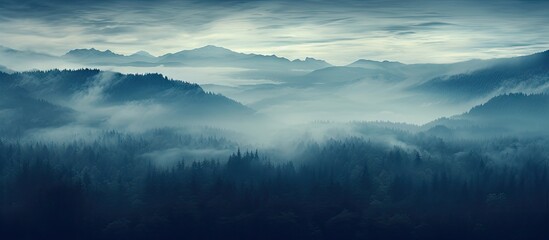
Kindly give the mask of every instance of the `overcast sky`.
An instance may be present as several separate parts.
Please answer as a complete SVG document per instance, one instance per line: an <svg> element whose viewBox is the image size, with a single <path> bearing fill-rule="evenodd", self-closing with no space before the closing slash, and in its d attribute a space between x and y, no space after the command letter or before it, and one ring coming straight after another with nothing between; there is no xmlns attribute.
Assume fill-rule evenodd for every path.
<svg viewBox="0 0 549 240"><path fill-rule="evenodd" d="M186 1L163 0L157 1L114 1L52 0L46 1L0 0L0 45L17 49L28 50L60 55L74 48L94 48L128 54L141 50L157 55L209 45L215 45L246 53L274 54L292 59L310 57L324 59L334 64L347 64L361 58L377 60L394 60L407 63L430 62L452 62L477 58L488 58L524 55L549 49L549 1L506 0L502 1L446 1L442 0L406 1L300 1Z"/></svg>

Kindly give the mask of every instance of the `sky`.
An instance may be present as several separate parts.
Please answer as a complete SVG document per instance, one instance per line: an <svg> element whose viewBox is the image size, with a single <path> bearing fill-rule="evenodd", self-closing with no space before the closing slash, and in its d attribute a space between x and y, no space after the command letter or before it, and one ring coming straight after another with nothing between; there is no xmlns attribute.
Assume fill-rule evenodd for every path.
<svg viewBox="0 0 549 240"><path fill-rule="evenodd" d="M239 52L282 56L290 59L319 58L338 65L348 64L358 59L389 60L407 63L441 63L461 61L477 58L483 59L531 54L549 49L549 1L521 0L486 1L462 0L383 1L353 0L331 1L306 0L302 1L213 1L186 1L164 0L155 1L59 0L0 0L0 45L16 49L59 55L76 48L109 49L118 53L129 54L142 50L157 55L210 45L220 46Z"/></svg>

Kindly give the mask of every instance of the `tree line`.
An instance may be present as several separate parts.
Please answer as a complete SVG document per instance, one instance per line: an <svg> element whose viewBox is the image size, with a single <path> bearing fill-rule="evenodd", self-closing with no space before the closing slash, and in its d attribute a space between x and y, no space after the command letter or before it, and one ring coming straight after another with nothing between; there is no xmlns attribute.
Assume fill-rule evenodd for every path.
<svg viewBox="0 0 549 240"><path fill-rule="evenodd" d="M512 138L470 141L451 141L420 135L400 136L411 146L394 146L362 138L333 139L321 142L303 142L289 159L278 159L256 150L239 149L227 140L215 138L196 138L159 131L151 136L140 137L110 132L92 141L78 141L63 143L0 141L0 234L8 239L152 239L434 239L472 239L481 238L542 239L549 234L549 158L545 139L516 139ZM159 136L180 141L165 141L181 147L195 144L234 147L234 153L222 159L182 159L169 166L159 166L143 156L143 152L160 147L156 140Z"/></svg>

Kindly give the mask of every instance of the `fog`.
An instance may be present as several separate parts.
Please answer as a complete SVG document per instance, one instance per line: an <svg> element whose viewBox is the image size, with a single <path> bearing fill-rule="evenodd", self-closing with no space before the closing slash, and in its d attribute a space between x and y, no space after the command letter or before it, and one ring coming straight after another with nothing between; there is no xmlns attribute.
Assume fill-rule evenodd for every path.
<svg viewBox="0 0 549 240"><path fill-rule="evenodd" d="M517 239L546 240L549 235L549 23L548 0L509 0L487 1L465 0L343 0L339 1L171 0L0 0L0 239L165 240L187 239L290 240L372 239L407 240Z"/></svg>
<svg viewBox="0 0 549 240"><path fill-rule="evenodd" d="M7 51L23 60L11 61L2 55L0 78L0 207L0 234L12 238L103 239L220 239L437 239L453 236L458 240L527 235L539 240L546 236L549 196L549 129L546 121L549 117L549 51L516 58L443 64L409 65L392 62L359 61L349 66L335 66L322 62L295 62L267 56L233 54L221 49L235 59L229 66L214 58L163 65L155 58L148 64L119 65L121 56L99 63L92 57L78 64L64 57L47 56L42 59L30 53ZM253 67L241 67L251 59L259 64Z"/></svg>
<svg viewBox="0 0 549 240"><path fill-rule="evenodd" d="M93 63L84 63L64 58L22 51L10 52L4 51L0 63L10 69L20 71L37 69L46 70L53 68L72 69L87 67L100 69L104 71L131 74L160 73L169 78L198 84L206 91L222 94L245 105L270 119L292 125L324 120L341 122L356 121L382 121L405 122L416 124L424 124L441 117L446 117L462 113L474 106L487 101L490 97L509 92L519 92L527 87L519 85L511 86L507 89L500 89L491 94L464 100L458 100L435 94L428 94L409 90L418 84L426 82L438 76L451 76L470 72L493 65L491 61L466 62L454 64L406 65L398 63L394 64L381 62L357 62L348 67L331 67L316 69L289 69L284 65L258 69L242 67L228 67L220 66L216 59L210 59L212 67L207 67L208 63L201 62L199 66L119 66L106 62L95 66L92 59L85 60ZM125 117L133 118L137 113L146 119L148 113L139 110L135 103L130 103L126 111L112 107L90 112L84 110L85 114L118 113L110 118L114 126ZM82 101L94 97L93 92L100 88L88 89L87 95L75 97L75 104L83 105ZM146 108L154 116L164 111L163 107L152 104ZM544 92L543 88L535 86L536 93ZM134 124L147 126L147 122L143 121Z"/></svg>

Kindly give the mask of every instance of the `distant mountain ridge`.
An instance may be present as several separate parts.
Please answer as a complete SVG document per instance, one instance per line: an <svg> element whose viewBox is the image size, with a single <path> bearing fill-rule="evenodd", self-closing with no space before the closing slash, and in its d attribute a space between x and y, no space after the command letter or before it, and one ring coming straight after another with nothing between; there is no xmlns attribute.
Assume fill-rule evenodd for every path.
<svg viewBox="0 0 549 240"><path fill-rule="evenodd" d="M549 134L549 124L546 119L549 119L549 94L535 94L513 93L496 96L485 103L471 108L468 112L448 118L442 118L426 124L424 128L440 131L443 127L449 132L457 130L462 133L475 134L484 134L476 131L491 131L490 134L502 135L519 132L540 133L544 133Z"/></svg>
<svg viewBox="0 0 549 240"><path fill-rule="evenodd" d="M127 65L132 66L155 65L155 57L145 52L147 54L133 54L128 56L120 54L115 53L109 50L101 51L94 48L89 49L75 49L68 52L61 57L67 60L79 63L84 63L98 65Z"/></svg>
<svg viewBox="0 0 549 240"><path fill-rule="evenodd" d="M528 92L533 93L541 91L546 92L549 87L549 50L542 52L526 56L511 58L490 60L494 63L491 66L470 72L447 76L442 76L436 77L417 86L413 89L420 91L434 93L443 93L458 98L469 98L486 96L490 94L496 95L513 92Z"/></svg>
<svg viewBox="0 0 549 240"><path fill-rule="evenodd" d="M134 66L138 67L149 66L187 66L236 67L255 69L299 69L313 71L328 67L358 67L364 69L390 71L394 73L425 77L431 77L431 81L424 81L426 85L434 85L427 82L435 82L443 80L460 73L470 73L497 65L521 61L530 57L547 55L547 51L535 54L512 58L500 58L485 60L473 60L444 64L433 64L429 63L415 64L407 64L395 61L379 61L360 59L350 64L341 66L335 66L323 60L307 57L303 60L299 59L292 60L274 55L249 54L236 52L229 49L212 45L207 45L203 47L166 54L156 57L145 51L139 51L130 55L124 55L108 50L99 50L94 48L86 49L74 49L59 57L41 53L17 50L0 46L0 54L7 54L11 57L33 56L33 58L62 59L77 63L81 63L100 66Z"/></svg>
<svg viewBox="0 0 549 240"><path fill-rule="evenodd" d="M70 123L81 124L84 118L86 124L100 125L111 124L119 118L126 118L132 115L137 114L145 116L155 111L158 116L153 115L157 122L171 121L165 125L174 124L204 124L220 122L243 118L251 118L254 111L224 96L205 92L199 85L169 79L160 74L125 74L88 69L78 70L56 70L7 73L0 72L0 119L4 119L0 132L12 129L28 129L44 127L53 127ZM127 122L140 121L140 118L129 118ZM127 116L126 112L132 113Z"/></svg>
<svg viewBox="0 0 549 240"><path fill-rule="evenodd" d="M529 93L549 93L549 51L520 57L482 60L474 60L444 64L408 64L391 61L377 61L361 59L345 66L333 66L324 61L311 58L291 60L273 55L267 55L239 53L223 47L209 45L204 47L156 56L141 51L130 55L122 55L109 50L87 49L75 49L60 57L4 48L0 48L0 64L15 69L10 63L18 61L25 65L37 59L44 62L49 62L48 66L65 64L74 66L153 67L161 66L178 68L185 67L180 71L195 71L194 67L235 68L240 69L217 69L220 76L215 76L222 81L227 81L227 85L243 86L244 91L219 87L212 88L243 102L261 102L265 99L276 99L279 104L287 102L288 98L280 94L280 89L295 90L289 96L297 96L302 89L309 89L313 100L317 100L315 96L335 94L339 90L343 91L339 95L357 95L350 98L358 104L362 104L359 98L360 93L378 89L394 89L408 94L412 100L416 99L418 104L433 104L444 105L477 103L482 100L506 93L520 92ZM147 71L164 71L170 75L171 69L142 70ZM53 67L40 67L45 70ZM208 72L208 69L195 69Z"/></svg>
<svg viewBox="0 0 549 240"><path fill-rule="evenodd" d="M101 51L93 48L89 49L76 49L68 52L62 57L71 61L90 63L98 65L148 66L193 66L236 67L256 69L320 69L331 65L325 61L312 58L307 58L304 60L295 60L291 61L285 58L274 55L247 54L235 52L228 49L211 45L208 45L203 47L190 50L185 50L174 53L170 53L157 57L152 56L148 53L142 51L128 56L115 53L109 50Z"/></svg>
<svg viewBox="0 0 549 240"><path fill-rule="evenodd" d="M91 49L77 49L71 50L65 54L65 56L84 57L124 57L124 55L118 54L115 53L109 50L101 51L94 48L89 48Z"/></svg>
<svg viewBox="0 0 549 240"><path fill-rule="evenodd" d="M406 65L406 64L395 61L390 61L386 60L382 61L369 60L365 59L360 59L348 65L345 66L352 67L370 68L377 67L396 66L402 66Z"/></svg>
<svg viewBox="0 0 549 240"><path fill-rule="evenodd" d="M2 126L0 126L0 135L7 136L17 135L22 133L27 130L37 128L61 126L75 120L74 110L56 105L41 99L33 97L29 91L23 88L18 86L11 81L11 74L0 72L0 122L2 122Z"/></svg>

